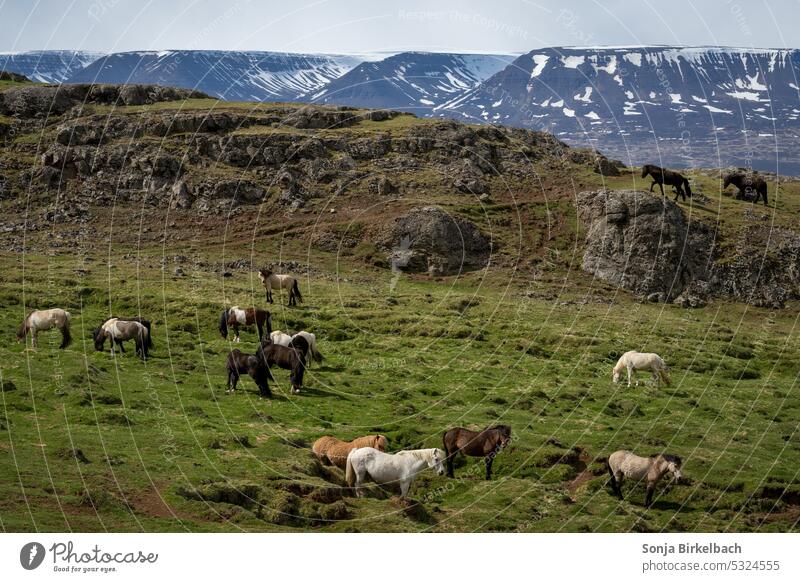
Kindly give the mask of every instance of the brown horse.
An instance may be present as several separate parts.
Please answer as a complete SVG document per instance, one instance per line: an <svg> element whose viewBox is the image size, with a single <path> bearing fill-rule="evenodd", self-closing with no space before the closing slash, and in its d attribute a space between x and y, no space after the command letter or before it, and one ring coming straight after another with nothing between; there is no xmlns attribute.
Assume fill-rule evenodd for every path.
<svg viewBox="0 0 800 582"><path fill-rule="evenodd" d="M257 357L253 355L246 354L237 349L233 349L229 354L227 360L226 365L228 376L227 393L234 393L240 377L243 372L251 376L259 388L260 396L272 398L272 395L268 383L268 379L274 379L267 367L260 363Z"/></svg>
<svg viewBox="0 0 800 582"><path fill-rule="evenodd" d="M684 201L692 195L688 180L683 176L677 172L659 167L651 164L647 164L643 166L641 178L645 178L648 174L652 177L653 181L649 189L651 193L656 183L660 185L662 196L665 196L663 185L665 184L673 186L676 192L674 201L677 202L678 196L682 196Z"/></svg>
<svg viewBox="0 0 800 582"><path fill-rule="evenodd" d="M447 456L447 473L449 477L454 477L454 470L453 463L455 455L460 452L467 456L484 457L486 469L486 480L491 480L491 469L494 458L502 449L508 445L511 439L511 428L506 425L489 427L479 432L460 427L450 429L444 433L443 438L444 449Z"/></svg>
<svg viewBox="0 0 800 582"><path fill-rule="evenodd" d="M323 465L334 465L344 470L345 468L348 455L352 450L365 447L372 447L384 453L388 447L388 441L386 437L382 435L370 435L357 438L349 442L340 440L331 436L325 436L321 437L315 441L312 447L313 452Z"/></svg>
<svg viewBox="0 0 800 582"><path fill-rule="evenodd" d="M757 203L759 198L763 198L764 206L768 205L767 192L767 183L763 178L755 174L736 172L727 175L724 179L723 190L732 184L738 188L737 199L754 199L753 201Z"/></svg>
<svg viewBox="0 0 800 582"><path fill-rule="evenodd" d="M239 330L239 326L244 325L251 325L255 324L257 326L259 341L263 340L264 334L263 330L265 323L267 328L267 338L272 331L271 316L270 312L259 308L248 308L242 309L237 306L224 310L221 314L219 324L219 330L222 337L227 339L228 335L228 328L231 327L234 332L234 342L240 342Z"/></svg>
<svg viewBox="0 0 800 582"><path fill-rule="evenodd" d="M299 394L302 387L303 377L305 369L305 361L302 353L298 349L283 346L272 343L268 336L261 343L256 353L259 362L268 367L276 366L290 371L290 380L292 387L292 393Z"/></svg>

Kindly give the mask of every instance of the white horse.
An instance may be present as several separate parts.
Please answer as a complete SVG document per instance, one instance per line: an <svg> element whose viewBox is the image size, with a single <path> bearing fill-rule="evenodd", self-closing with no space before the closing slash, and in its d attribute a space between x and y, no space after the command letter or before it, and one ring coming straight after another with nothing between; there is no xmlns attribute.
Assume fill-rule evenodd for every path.
<svg viewBox="0 0 800 582"><path fill-rule="evenodd" d="M442 476L445 472L444 463L445 455L443 450L436 448L402 451L392 454L384 453L372 447L365 447L352 450L348 455L346 463L346 480L349 487L355 486L356 494L359 498L363 496L362 486L367 475L377 484L399 483L402 498L406 496L418 473L427 467L436 469L437 473Z"/></svg>
<svg viewBox="0 0 800 582"><path fill-rule="evenodd" d="M59 308L52 308L54 309L32 311L23 321L18 330L16 336L18 341L24 341L28 334L30 333L32 337L32 347L36 348L38 345L37 336L38 332L56 328L60 329L62 336L62 341L60 345L60 349L65 349L71 342L71 337L69 327L71 316L69 312Z"/></svg>
<svg viewBox="0 0 800 582"><path fill-rule="evenodd" d="M317 362L321 362L324 358L317 348L317 346L315 334L305 331L301 331L296 334L292 336L292 340L298 337L304 338L307 342L309 346L309 351L313 360Z"/></svg>
<svg viewBox="0 0 800 582"><path fill-rule="evenodd" d="M646 494L645 505L649 507L651 505L653 493L658 482L667 474L671 474L675 480L679 480L681 476L682 459L676 455L664 454L658 454L647 457L640 457L627 450L620 450L611 454L607 461L607 469L610 475L612 489L621 501L623 497L621 488L625 477L633 481L646 481Z"/></svg>
<svg viewBox="0 0 800 582"><path fill-rule="evenodd" d="M273 287L279 290L286 289L289 291L289 306L297 305L297 300L304 302L300 292L297 279L294 276L274 274L270 269L260 269L258 274L260 279L266 290L268 303L273 303L272 291Z"/></svg>
<svg viewBox="0 0 800 582"><path fill-rule="evenodd" d="M628 351L621 356L618 361L613 370L613 382L617 383L623 370L627 369L627 386L630 387L632 378L635 374L636 370L651 370L654 382L657 384L662 380L666 385L670 385L670 380L667 373L668 368L663 359L655 353L642 353L635 351Z"/></svg>

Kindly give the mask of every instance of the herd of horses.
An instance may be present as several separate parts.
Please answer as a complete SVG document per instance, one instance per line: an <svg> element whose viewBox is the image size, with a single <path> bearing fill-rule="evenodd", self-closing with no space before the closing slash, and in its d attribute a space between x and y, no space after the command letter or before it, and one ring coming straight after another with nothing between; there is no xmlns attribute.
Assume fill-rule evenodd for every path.
<svg viewBox="0 0 800 582"><path fill-rule="evenodd" d="M736 199L757 202L763 198L764 206L768 205L767 190L767 184L764 178L755 173L743 172L732 172L725 176L723 182L723 190L732 185L738 188ZM680 195L684 201L692 197L692 192L687 178L675 171L667 169L651 164L645 164L642 169L641 177L645 178L649 175L653 181L650 186L651 194L656 183L660 187L662 196L665 196L664 185L672 186L675 193L675 202Z"/></svg>
<svg viewBox="0 0 800 582"><path fill-rule="evenodd" d="M345 481L358 497L364 495L364 484L368 479L380 485L394 485L405 498L417 475L427 468L434 468L438 474L454 478L454 459L460 455L484 458L486 480L491 480L494 458L511 443L511 427L503 424L476 431L461 427L450 428L443 433L442 448L407 450L389 453L389 440L383 435L368 435L347 442L330 435L321 436L312 446L313 453L322 464L335 466L345 471ZM303 331L291 335L272 329L271 316L267 310L234 306L223 311L219 321L219 332L227 340L229 327L234 329L234 342L240 342L239 327L256 325L260 344L253 355L234 348L230 350L225 363L228 375L227 392L234 393L241 375L246 374L253 379L262 398L273 397L268 382L273 379L272 368L289 369L292 394L298 394L302 387L304 372L312 361L323 361L314 333ZM667 475L681 479L681 460L678 456L661 453L645 458L622 449L611 454L606 461L612 492L622 498L621 487L624 479L646 482L647 491L645 505L650 507L656 484ZM123 354L125 341L133 340L139 357L146 359L153 346L150 321L140 317L110 317L92 331L95 349L102 352L107 338L113 355L116 348ZM17 338L23 342L30 334L32 346L37 347L37 334L48 329L59 329L62 335L61 350L70 345L70 313L61 308L30 312L19 327ZM620 357L612 372L613 383L618 382L623 371L627 371L628 387L638 370L651 371L655 383L670 383L667 365L658 354L629 351Z"/></svg>

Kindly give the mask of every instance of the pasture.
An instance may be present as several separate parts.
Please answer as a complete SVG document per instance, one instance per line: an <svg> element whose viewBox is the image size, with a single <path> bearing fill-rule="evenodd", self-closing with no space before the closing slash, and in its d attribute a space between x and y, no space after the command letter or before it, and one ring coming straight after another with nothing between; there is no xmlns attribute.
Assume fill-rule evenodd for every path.
<svg viewBox="0 0 800 582"><path fill-rule="evenodd" d="M191 259L222 260L212 249L198 244L183 276L173 276L173 263L160 246L86 247L85 253L3 254L0 258L0 529L7 531L522 531L796 531L800 514L800 421L796 383L798 305L777 312L719 300L700 310L639 302L598 282L568 274L519 275L486 281L479 272L436 280L373 268L348 257L333 258L290 243L280 249L282 256L305 261L313 268L298 278L305 302L289 309L285 296L268 306L255 269L229 268L230 277ZM312 442L325 433L348 439L373 432L387 435L390 449L442 447L442 432L455 425L478 429L498 423L512 426L512 443L494 459L493 480L485 482L483 458L457 458L455 480L428 470L420 474L409 494L418 504L402 504L385 492L374 491L362 500L343 493L343 472L319 465L311 451ZM244 375L236 395L226 395L225 358L232 345L216 330L220 308L236 304L271 309L274 329L314 331L326 360L308 369L302 394L291 394L286 370L274 370L273 399L260 399L254 382ZM604 466L592 461L624 447L645 456L663 450L683 457L683 482L657 488L652 509L643 508L644 487L627 484L624 502L612 496ZM151 318L155 346L145 364L130 351L121 358L94 351L90 331L110 314ZM43 332L36 352L14 341L14 333L26 309L53 305L71 311L73 344L61 352L58 332ZM611 383L611 369L621 354L630 349L658 352L669 364L672 386L654 386L643 373L638 386ZM239 349L253 354L257 344L256 328L244 328ZM265 245L241 250L262 263L279 249Z"/></svg>

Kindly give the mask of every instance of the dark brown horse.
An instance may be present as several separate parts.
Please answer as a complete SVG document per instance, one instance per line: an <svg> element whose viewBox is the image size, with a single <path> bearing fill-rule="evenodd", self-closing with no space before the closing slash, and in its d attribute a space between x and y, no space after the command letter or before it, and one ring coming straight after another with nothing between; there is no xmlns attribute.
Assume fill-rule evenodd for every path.
<svg viewBox="0 0 800 582"><path fill-rule="evenodd" d="M234 342L240 342L239 327L245 325L251 325L255 324L257 326L259 341L263 340L264 334L264 329L265 323L267 330L267 338L272 331L271 316L270 312L259 308L241 308L235 306L225 310L220 314L219 329L220 333L223 338L227 339L228 335L228 328L231 327L234 333Z"/></svg>
<svg viewBox="0 0 800 582"><path fill-rule="evenodd" d="M242 373L246 373L252 377L259 389L261 397L271 397L272 395L268 384L268 380L273 378L268 368L262 364L256 356L252 355L246 354L237 349L232 349L228 356L226 365L228 376L228 393L232 393L236 391L237 384Z"/></svg>
<svg viewBox="0 0 800 582"><path fill-rule="evenodd" d="M689 184L688 179L674 171L662 168L658 166L650 164L643 165L641 178L645 178L648 174L652 177L653 181L649 189L651 193L656 183L660 185L662 196L665 195L663 186L665 184L673 186L676 192L675 201L677 202L678 196L681 195L686 202L687 196L691 198L692 194Z"/></svg>
<svg viewBox="0 0 800 582"><path fill-rule="evenodd" d="M454 477L453 462L455 455L460 452L467 456L484 457L486 468L486 480L491 480L491 470L494 457L511 441L511 428L506 425L489 427L479 432L460 427L450 429L443 434L443 441L447 464L447 473L449 477Z"/></svg>
<svg viewBox="0 0 800 582"><path fill-rule="evenodd" d="M723 189L732 184L738 188L737 199L752 199L757 203L759 198L763 198L764 206L768 205L767 192L767 183L763 178L756 174L750 173L735 172L728 175L724 178Z"/></svg>
<svg viewBox="0 0 800 582"><path fill-rule="evenodd" d="M256 353L259 362L265 365L269 368L276 366L290 371L290 380L292 387L292 393L299 394L302 387L303 377L305 369L305 360L302 352L294 348L282 346L271 342L267 336L261 343Z"/></svg>

